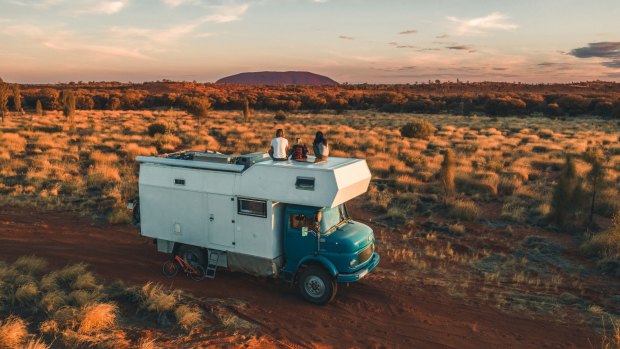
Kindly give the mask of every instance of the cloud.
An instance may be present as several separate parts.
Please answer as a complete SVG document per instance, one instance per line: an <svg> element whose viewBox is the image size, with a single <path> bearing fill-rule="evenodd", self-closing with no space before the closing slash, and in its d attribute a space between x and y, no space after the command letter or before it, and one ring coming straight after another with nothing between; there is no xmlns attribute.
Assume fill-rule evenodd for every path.
<svg viewBox="0 0 620 349"><path fill-rule="evenodd" d="M448 46L445 48L452 50L472 50L473 48L472 46L468 45L456 45L452 46Z"/></svg>
<svg viewBox="0 0 620 349"><path fill-rule="evenodd" d="M153 58L143 54L137 49L129 49L117 46L95 45L84 45L73 43L59 43L50 41L44 43L45 46L52 49L69 51L86 52L126 58L132 58L146 60L152 60Z"/></svg>
<svg viewBox="0 0 620 349"><path fill-rule="evenodd" d="M85 13L104 14L108 14L108 15L116 13L120 11L128 4L129 0L102 0L104 1L86 2L85 6L76 10L75 13Z"/></svg>
<svg viewBox="0 0 620 349"><path fill-rule="evenodd" d="M337 37L340 39L347 40L354 40L354 37L343 35L341 35Z"/></svg>
<svg viewBox="0 0 620 349"><path fill-rule="evenodd" d="M438 39L444 39L449 37L449 35L445 34L441 35L435 37Z"/></svg>
<svg viewBox="0 0 620 349"><path fill-rule="evenodd" d="M582 47L571 50L568 54L578 58L613 58L613 60L600 63L605 67L616 69L620 69L620 42L597 42L595 43L589 43L587 47Z"/></svg>
<svg viewBox="0 0 620 349"><path fill-rule="evenodd" d="M405 30L398 33L399 34L403 35L414 34L418 32L417 30L413 29L408 29L410 30Z"/></svg>
<svg viewBox="0 0 620 349"><path fill-rule="evenodd" d="M609 68L620 69L620 59L616 59L618 60L607 61L609 62L603 62L602 65Z"/></svg>
<svg viewBox="0 0 620 349"><path fill-rule="evenodd" d="M161 0L164 4L172 8L178 7L182 5L189 4L193 5L198 4L200 4L200 0Z"/></svg>
<svg viewBox="0 0 620 349"><path fill-rule="evenodd" d="M519 27L515 24L506 22L507 16L497 12L494 12L484 17L480 17L469 19L462 19L455 17L447 17L449 20L457 24L456 29L456 33L460 35L475 34L479 34L491 30L514 30Z"/></svg>
<svg viewBox="0 0 620 349"><path fill-rule="evenodd" d="M110 31L116 39L125 40L125 41L129 40L131 45L141 45L147 48L151 46L155 48L155 44L163 44L176 41L193 33L203 24L208 21L206 16L186 23L171 26L161 29L154 29L127 27L111 27ZM210 33L200 33L193 36L195 37L203 37L210 36Z"/></svg>
<svg viewBox="0 0 620 349"><path fill-rule="evenodd" d="M163 3L168 6L173 8L188 3L197 3L197 1L193 0L162 0Z"/></svg>
<svg viewBox="0 0 620 349"><path fill-rule="evenodd" d="M620 42L598 42L594 43L589 43L587 47L583 47L574 49L569 52L569 54L579 58L592 58L596 57L603 58L613 58L620 57Z"/></svg>
<svg viewBox="0 0 620 349"><path fill-rule="evenodd" d="M248 10L250 4L230 4L228 5L223 5L211 6L210 8L214 9L214 13L208 16L207 17L207 21L219 23L225 23L240 20L242 15Z"/></svg>
<svg viewBox="0 0 620 349"><path fill-rule="evenodd" d="M409 48L412 49L417 47L413 45L403 44L397 42L391 41L393 42L389 42L388 45L393 46L399 49Z"/></svg>
<svg viewBox="0 0 620 349"><path fill-rule="evenodd" d="M124 9L126 7L130 0L84 0L80 1L62 0L44 0L40 1L30 0L11 0L12 4L21 6L30 7L39 10L47 10L52 8L56 8L68 14L105 14L109 15L117 13Z"/></svg>
<svg viewBox="0 0 620 349"><path fill-rule="evenodd" d="M496 71L503 71L508 70L508 68L500 67L493 67L492 69Z"/></svg>

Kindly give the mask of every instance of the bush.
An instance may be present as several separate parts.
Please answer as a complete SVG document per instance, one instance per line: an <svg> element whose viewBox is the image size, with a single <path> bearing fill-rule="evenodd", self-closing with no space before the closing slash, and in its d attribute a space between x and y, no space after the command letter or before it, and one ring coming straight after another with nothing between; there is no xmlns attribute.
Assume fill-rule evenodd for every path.
<svg viewBox="0 0 620 349"><path fill-rule="evenodd" d="M434 133L435 129L429 122L422 120L415 120L415 121L405 124L400 130L402 136L409 138L429 139Z"/></svg>
<svg viewBox="0 0 620 349"><path fill-rule="evenodd" d="M582 244L581 247L582 252L588 255L592 255L602 257L611 257L620 258L620 210L613 217L613 226L606 231L595 234L587 241Z"/></svg>
<svg viewBox="0 0 620 349"><path fill-rule="evenodd" d="M97 303L88 305L82 309L81 313L79 326L77 332L81 334L92 334L106 330L112 327L116 324L116 320L118 308L117 305L105 303Z"/></svg>
<svg viewBox="0 0 620 349"><path fill-rule="evenodd" d="M148 134L152 137L153 137L158 134L165 134L170 132L168 125L158 122L157 122L150 124L148 127Z"/></svg>
<svg viewBox="0 0 620 349"><path fill-rule="evenodd" d="M175 311L175 316L179 325L183 328L187 330L192 328L201 323L202 317L202 313L198 307L191 307L187 305L180 305Z"/></svg>
<svg viewBox="0 0 620 349"><path fill-rule="evenodd" d="M275 114L274 119L280 121L286 120L287 116L285 112L281 110L278 110Z"/></svg>
<svg viewBox="0 0 620 349"><path fill-rule="evenodd" d="M0 349L12 349L20 347L25 340L28 335L27 325L25 321L18 317L11 315L3 322L0 321Z"/></svg>
<svg viewBox="0 0 620 349"><path fill-rule="evenodd" d="M450 213L451 216L460 219L468 221L473 221L477 219L480 215L480 210L474 202L463 200L456 200L451 204Z"/></svg>

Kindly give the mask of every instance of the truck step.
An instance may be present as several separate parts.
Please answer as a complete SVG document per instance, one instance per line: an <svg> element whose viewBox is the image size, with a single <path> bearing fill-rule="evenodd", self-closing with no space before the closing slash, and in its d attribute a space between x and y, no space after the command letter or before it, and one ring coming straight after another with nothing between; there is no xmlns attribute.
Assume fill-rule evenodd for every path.
<svg viewBox="0 0 620 349"><path fill-rule="evenodd" d="M205 274L206 279L207 278L214 279L216 275L217 268L219 261L220 256L224 253L223 252L211 250L209 254L208 263Z"/></svg>

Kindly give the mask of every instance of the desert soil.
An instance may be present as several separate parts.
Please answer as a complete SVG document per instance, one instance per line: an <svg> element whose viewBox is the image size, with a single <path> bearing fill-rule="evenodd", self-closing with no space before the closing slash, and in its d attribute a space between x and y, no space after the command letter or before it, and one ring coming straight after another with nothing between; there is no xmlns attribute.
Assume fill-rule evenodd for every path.
<svg viewBox="0 0 620 349"><path fill-rule="evenodd" d="M272 347L293 348L482 348L590 348L599 343L597 335L590 329L575 325L562 325L550 319L540 318L533 319L525 315L509 315L489 305L481 304L466 304L431 285L400 282L398 265L390 265L384 258L378 269L360 282L349 286L341 284L335 301L320 308L303 302L295 290L277 280L258 278L220 270L216 279L197 283L180 276L171 281L161 274L161 265L169 256L157 252L152 240L140 236L138 228L131 226L113 226L93 223L92 219L65 212L49 212L17 207L1 207L0 212L0 259L10 262L23 255L34 254L48 259L52 267L61 267L68 264L84 262L101 277L108 280L120 279L129 283L142 284L149 281L158 282L181 289L198 297L239 299L248 305L239 309L239 315L258 326L257 339L243 345L265 347L265 343L272 343Z"/></svg>

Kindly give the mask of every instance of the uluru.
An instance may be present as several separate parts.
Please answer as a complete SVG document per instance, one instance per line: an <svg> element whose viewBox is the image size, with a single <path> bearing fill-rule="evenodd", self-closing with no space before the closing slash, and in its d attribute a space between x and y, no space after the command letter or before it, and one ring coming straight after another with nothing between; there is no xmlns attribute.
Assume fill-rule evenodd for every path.
<svg viewBox="0 0 620 349"><path fill-rule="evenodd" d="M275 85L299 85L322 86L337 85L339 83L328 77L310 72L294 71L279 72L271 71L265 71L261 72L246 72L233 75L217 80L216 83L245 84L258 85L256 84Z"/></svg>

